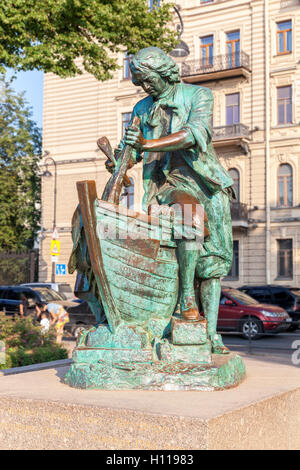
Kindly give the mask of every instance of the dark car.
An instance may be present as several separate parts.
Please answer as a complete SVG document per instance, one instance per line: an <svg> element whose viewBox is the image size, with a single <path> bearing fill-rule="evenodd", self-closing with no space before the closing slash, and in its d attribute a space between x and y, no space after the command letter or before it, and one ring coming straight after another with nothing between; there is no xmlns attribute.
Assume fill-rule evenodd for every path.
<svg viewBox="0 0 300 470"><path fill-rule="evenodd" d="M76 339L81 332L81 331L87 328L96 324L96 320L95 317L86 301L82 301L84 302L74 304L75 305L66 309L69 315L69 322L65 325L64 329L72 334Z"/></svg>
<svg viewBox="0 0 300 470"><path fill-rule="evenodd" d="M37 282L33 283L24 283L19 285L22 286L34 288L34 287L47 288L51 289L59 293L61 297L65 300L69 300L73 301L74 297L74 295L73 291L71 287L68 283L43 282Z"/></svg>
<svg viewBox="0 0 300 470"><path fill-rule="evenodd" d="M272 304L281 307L287 311L291 318L293 323L292 323L288 331L295 331L299 327L300 323L300 289L289 287L291 288L275 285L267 285L263 286L244 286L238 289L254 298L258 301L267 304Z"/></svg>
<svg viewBox="0 0 300 470"><path fill-rule="evenodd" d="M229 288L223 288L220 302L218 322L218 330L229 331L239 331L246 338L256 339L260 337L262 333L277 333L281 331L285 331L290 327L291 319L285 310L277 306L260 303L240 290Z"/></svg>
<svg viewBox="0 0 300 470"><path fill-rule="evenodd" d="M23 295L28 300L28 314L33 314L35 310L35 305L40 302L51 303L56 303L61 305L66 309L69 307L78 304L63 299L61 295L51 289L34 287L32 288L20 286L0 286L0 311L4 311L6 315L14 315L19 313L19 307L22 302Z"/></svg>

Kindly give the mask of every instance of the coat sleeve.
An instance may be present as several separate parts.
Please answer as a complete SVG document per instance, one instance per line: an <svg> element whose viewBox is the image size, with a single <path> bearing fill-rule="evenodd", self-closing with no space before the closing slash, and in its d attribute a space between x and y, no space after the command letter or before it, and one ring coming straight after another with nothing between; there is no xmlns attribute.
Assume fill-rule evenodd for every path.
<svg viewBox="0 0 300 470"><path fill-rule="evenodd" d="M208 145L211 141L212 137L211 127L211 123L213 104L213 96L211 91L207 88L203 87L199 87L192 97L192 104L188 119L186 123L183 128L189 131L193 134L196 144L203 153L207 152Z"/></svg>

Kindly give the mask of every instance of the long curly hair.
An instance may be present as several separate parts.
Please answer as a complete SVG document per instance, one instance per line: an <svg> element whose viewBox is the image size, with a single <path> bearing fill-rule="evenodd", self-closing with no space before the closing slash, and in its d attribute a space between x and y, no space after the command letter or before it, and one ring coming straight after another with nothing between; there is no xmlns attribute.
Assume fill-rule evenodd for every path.
<svg viewBox="0 0 300 470"><path fill-rule="evenodd" d="M159 74L162 78L167 79L169 83L173 84L180 81L180 75L178 66L171 57L159 48L155 47L150 47L139 50L133 57L130 64L132 75L136 72L140 72L146 75L150 75L152 70Z"/></svg>

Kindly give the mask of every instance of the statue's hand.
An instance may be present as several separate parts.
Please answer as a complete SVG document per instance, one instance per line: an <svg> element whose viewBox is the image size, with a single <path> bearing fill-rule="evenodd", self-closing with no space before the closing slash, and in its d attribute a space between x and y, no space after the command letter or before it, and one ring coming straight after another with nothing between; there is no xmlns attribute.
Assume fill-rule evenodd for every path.
<svg viewBox="0 0 300 470"><path fill-rule="evenodd" d="M105 166L108 172L112 174L114 172L115 166L112 161L108 159L107 161L106 159Z"/></svg>
<svg viewBox="0 0 300 470"><path fill-rule="evenodd" d="M142 132L140 130L133 127L129 127L126 129L125 136L125 143L131 146L140 152L142 152L146 143L146 141L143 136Z"/></svg>

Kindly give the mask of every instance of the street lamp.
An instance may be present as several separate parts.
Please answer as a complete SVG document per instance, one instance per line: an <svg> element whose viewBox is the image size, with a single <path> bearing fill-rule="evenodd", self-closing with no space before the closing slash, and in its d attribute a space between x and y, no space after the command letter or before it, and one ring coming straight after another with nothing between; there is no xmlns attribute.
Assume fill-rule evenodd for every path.
<svg viewBox="0 0 300 470"><path fill-rule="evenodd" d="M182 40L180 40L180 41L170 53L171 56L176 57L184 57L188 56L190 52L189 49L188 45ZM181 15L179 11L181 7L178 5L173 7L179 19L180 22L181 23L177 25L178 39L180 39L184 31L184 26L183 21Z"/></svg>
<svg viewBox="0 0 300 470"><path fill-rule="evenodd" d="M48 156L50 152L46 152L46 157L44 161L44 165L46 165L46 170L43 172L42 177L52 177L52 173L49 171L48 166L48 162L51 161L54 165L54 201L53 222L53 234L56 230L56 217L57 195L57 165L55 161L52 157ZM55 263L56 262L52 261L52 267L51 282L55 283Z"/></svg>

